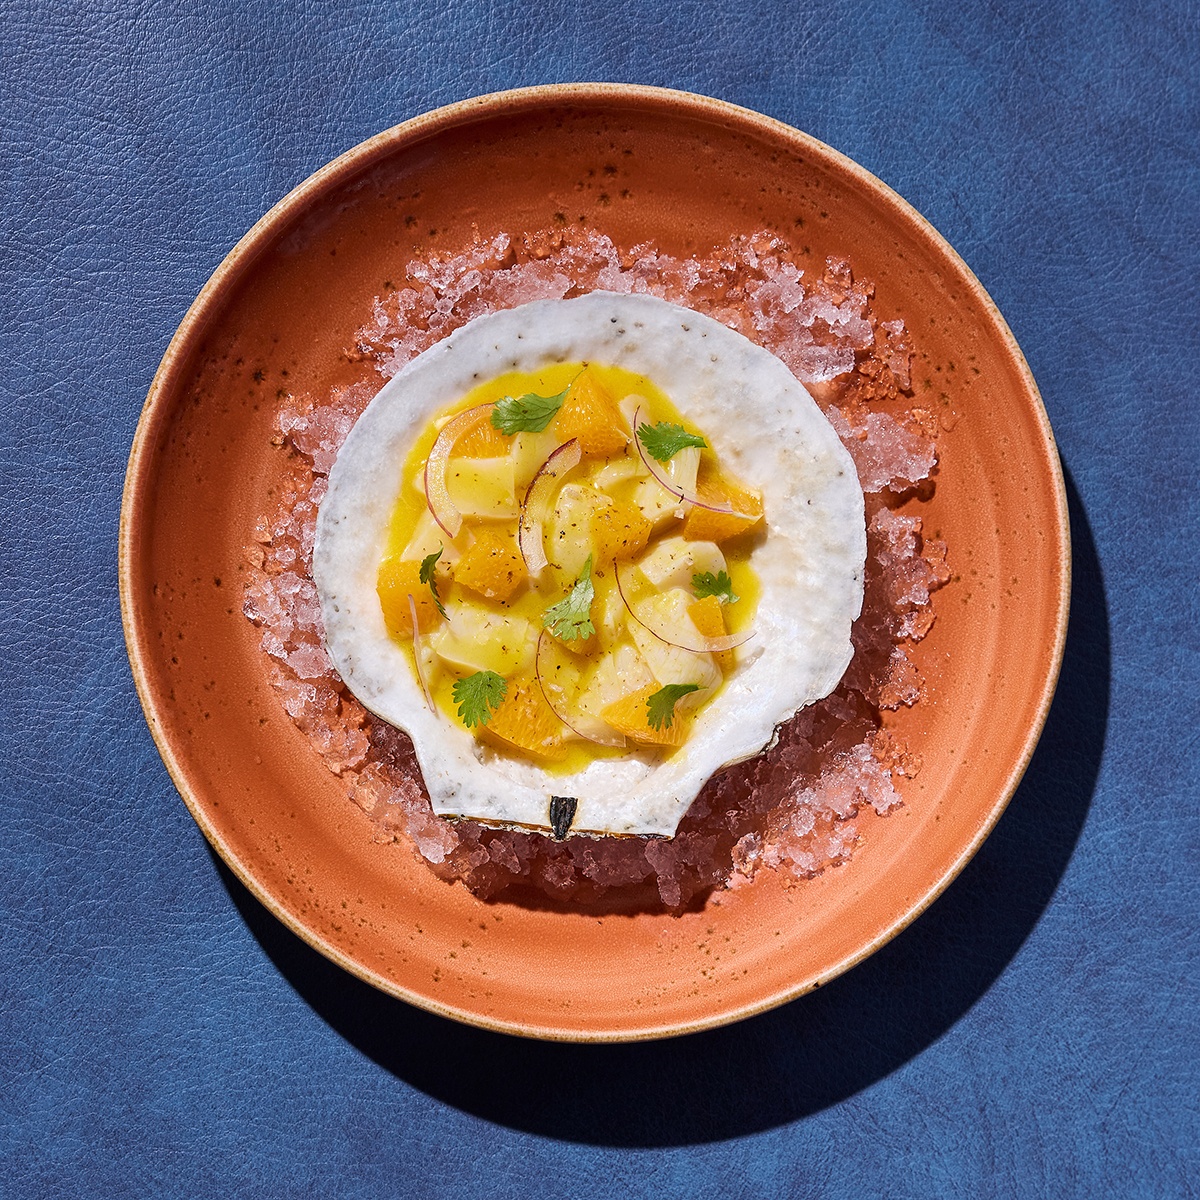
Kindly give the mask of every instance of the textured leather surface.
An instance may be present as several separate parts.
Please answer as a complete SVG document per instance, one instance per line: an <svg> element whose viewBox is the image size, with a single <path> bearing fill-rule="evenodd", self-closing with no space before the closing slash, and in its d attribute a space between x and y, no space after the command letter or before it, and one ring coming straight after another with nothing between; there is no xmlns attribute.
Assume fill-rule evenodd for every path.
<svg viewBox="0 0 1200 1200"><path fill-rule="evenodd" d="M603 6L313 4L60 6L14 0L5 6L0 83L0 453L3 718L0 757L0 1195L31 1196L1189 1196L1200 1177L1196 764L1198 650L1195 354L1200 248L1199 41L1195 5L936 3L613 3ZM972 265L1011 323L1040 383L1072 483L1076 586L1066 664L1047 733L1014 803L976 860L931 911L872 960L808 999L730 1029L668 1043L610 1048L535 1045L461 1028L390 1001L345 976L281 929L213 859L166 776L141 716L126 665L116 595L116 530L125 460L147 384L180 316L221 256L272 202L338 152L392 123L454 99L503 87L578 78L662 83L730 99L793 123L855 157L921 209Z"/></svg>

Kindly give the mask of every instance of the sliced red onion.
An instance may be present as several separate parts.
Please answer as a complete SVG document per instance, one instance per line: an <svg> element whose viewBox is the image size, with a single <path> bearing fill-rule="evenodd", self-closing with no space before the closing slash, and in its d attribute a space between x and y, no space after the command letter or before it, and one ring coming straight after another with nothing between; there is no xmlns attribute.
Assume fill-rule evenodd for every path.
<svg viewBox="0 0 1200 1200"><path fill-rule="evenodd" d="M412 644L416 673L426 702L433 713L437 716L437 710L433 700L425 677L420 644L420 636L416 604L414 596L409 592L408 599L412 624Z"/></svg>
<svg viewBox="0 0 1200 1200"><path fill-rule="evenodd" d="M658 639L668 645L697 653L719 653L739 647L754 637L754 632L727 635L719 638L707 638L697 632L697 639L693 642L680 642L673 636L669 637L661 628L646 620L634 609L627 595L626 584L623 574L627 575L629 570L634 569L631 563L615 563L615 575L619 593L626 608L635 621Z"/></svg>
<svg viewBox="0 0 1200 1200"><path fill-rule="evenodd" d="M680 499L710 511L733 515L738 513L730 504L716 503L702 499L694 492L676 483L663 470L662 466L646 450L637 434L640 412L640 407L635 410L633 426L634 430L634 442L642 461L650 473L660 484L663 488Z"/></svg>
<svg viewBox="0 0 1200 1200"><path fill-rule="evenodd" d="M518 543L530 577L537 577L549 562L545 553L543 527L548 514L549 502L561 477L578 465L583 456L577 439L571 439L554 450L536 472L528 488L521 509L518 534Z"/></svg>
<svg viewBox="0 0 1200 1200"><path fill-rule="evenodd" d="M435 521L451 539L456 537L462 526L462 516L450 497L446 481L446 466L456 444L479 423L483 414L493 409L494 405L490 403L471 408L452 418L440 431L426 462L424 477L424 488L429 510Z"/></svg>
<svg viewBox="0 0 1200 1200"><path fill-rule="evenodd" d="M535 672L538 683L548 707L560 721L580 738L600 745L623 748L626 744L625 736L614 730L599 734L591 734L578 727L566 718L556 707L550 696L549 690L543 680L542 669L543 653L544 647L548 644L549 630L543 629L539 637L535 657Z"/></svg>

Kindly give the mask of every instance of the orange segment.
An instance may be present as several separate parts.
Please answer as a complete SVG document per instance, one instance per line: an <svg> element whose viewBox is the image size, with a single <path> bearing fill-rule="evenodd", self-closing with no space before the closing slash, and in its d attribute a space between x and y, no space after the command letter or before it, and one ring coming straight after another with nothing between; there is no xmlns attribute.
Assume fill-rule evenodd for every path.
<svg viewBox="0 0 1200 1200"><path fill-rule="evenodd" d="M554 637L555 644L577 658L588 658L601 648L601 640L599 635L594 633L584 638L576 638L570 641L563 641Z"/></svg>
<svg viewBox="0 0 1200 1200"><path fill-rule="evenodd" d="M629 440L626 422L613 398L594 376L590 369L585 368L572 385L555 419L554 430L561 443L573 438L578 439L582 454L586 457L608 457L624 449Z"/></svg>
<svg viewBox="0 0 1200 1200"><path fill-rule="evenodd" d="M764 517L761 494L744 486L713 468L702 458L697 484L697 494L701 499L717 503L730 504L736 510L733 514L720 513L694 506L685 515L682 533L686 540L722 542L754 529Z"/></svg>
<svg viewBox="0 0 1200 1200"><path fill-rule="evenodd" d="M604 564L616 559L627 560L636 557L645 547L652 531L652 526L634 504L622 501L614 501L611 505L594 510L591 521L592 542L595 548L595 562Z"/></svg>
<svg viewBox="0 0 1200 1200"><path fill-rule="evenodd" d="M561 760L568 753L562 739L563 725L549 707L536 680L530 677L509 680L505 699L486 724L476 730L481 736L505 749L551 761Z"/></svg>
<svg viewBox="0 0 1200 1200"><path fill-rule="evenodd" d="M481 414L478 422L474 425L458 440L453 449L453 455L476 458L487 458L500 457L508 454L512 447L512 437L503 433L491 423L491 408Z"/></svg>
<svg viewBox="0 0 1200 1200"><path fill-rule="evenodd" d="M454 577L457 582L488 599L506 601L527 579L526 568L511 531L484 526L477 530L475 538L454 567Z"/></svg>
<svg viewBox="0 0 1200 1200"><path fill-rule="evenodd" d="M710 638L724 637L727 633L721 603L716 596L709 595L689 606L688 615L699 632L704 636ZM713 657L719 668L726 673L734 667L734 654L731 649L714 653Z"/></svg>
<svg viewBox="0 0 1200 1200"><path fill-rule="evenodd" d="M388 558L381 563L377 579L377 589L387 628L393 637L410 638L412 633L412 623L408 597L411 593L416 603L419 632L428 632L440 618L429 585L419 580L420 565L419 561Z"/></svg>
<svg viewBox="0 0 1200 1200"><path fill-rule="evenodd" d="M600 713L604 721L626 736L644 744L668 747L681 746L687 735L689 720L677 711L671 725L656 730L649 725L649 698L661 689L656 682L627 695L607 706Z"/></svg>

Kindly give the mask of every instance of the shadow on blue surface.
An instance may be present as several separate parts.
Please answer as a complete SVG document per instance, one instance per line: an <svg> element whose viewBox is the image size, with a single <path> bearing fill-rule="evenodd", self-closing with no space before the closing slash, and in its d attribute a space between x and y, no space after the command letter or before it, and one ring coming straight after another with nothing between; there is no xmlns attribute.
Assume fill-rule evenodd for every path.
<svg viewBox="0 0 1200 1200"><path fill-rule="evenodd" d="M995 982L1031 932L1062 877L1087 815L1105 742L1110 690L1110 637L1105 594L1093 537L1073 482L1067 475L1074 574L1069 633L1056 699L1030 769L1000 823L958 880L915 924L846 976L784 1007L729 1027L673 1040L628 1045L584 1046L532 1042L458 1025L386 996L333 965L278 923L213 855L223 880L255 938L285 977L328 1024L381 1067L438 1100L500 1125L562 1140L627 1147L666 1146L724 1140L782 1125L840 1102L900 1068L947 1032Z"/></svg>

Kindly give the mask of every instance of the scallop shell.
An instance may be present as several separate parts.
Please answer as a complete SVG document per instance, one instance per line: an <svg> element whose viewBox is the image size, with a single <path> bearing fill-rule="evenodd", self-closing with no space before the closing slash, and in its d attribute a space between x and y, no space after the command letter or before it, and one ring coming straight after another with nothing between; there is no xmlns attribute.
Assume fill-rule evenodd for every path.
<svg viewBox="0 0 1200 1200"><path fill-rule="evenodd" d="M538 301L473 320L413 360L378 393L352 430L333 467L317 525L314 566L330 656L348 687L369 710L410 734L436 814L563 833L564 798L575 800L571 833L671 836L705 782L720 768L753 756L772 742L777 725L835 688L851 659L850 629L862 606L865 541L863 496L851 458L807 391L776 356L708 317L649 296L595 292L574 299ZM487 378L568 361L597 361L651 378L706 435L723 463L762 492L768 528L752 559L761 587L753 640L743 648L737 668L714 699L697 713L688 742L665 758L646 751L594 761L574 775L548 774L535 764L494 751L429 708L404 650L387 635L375 583L408 450L431 417Z"/></svg>

